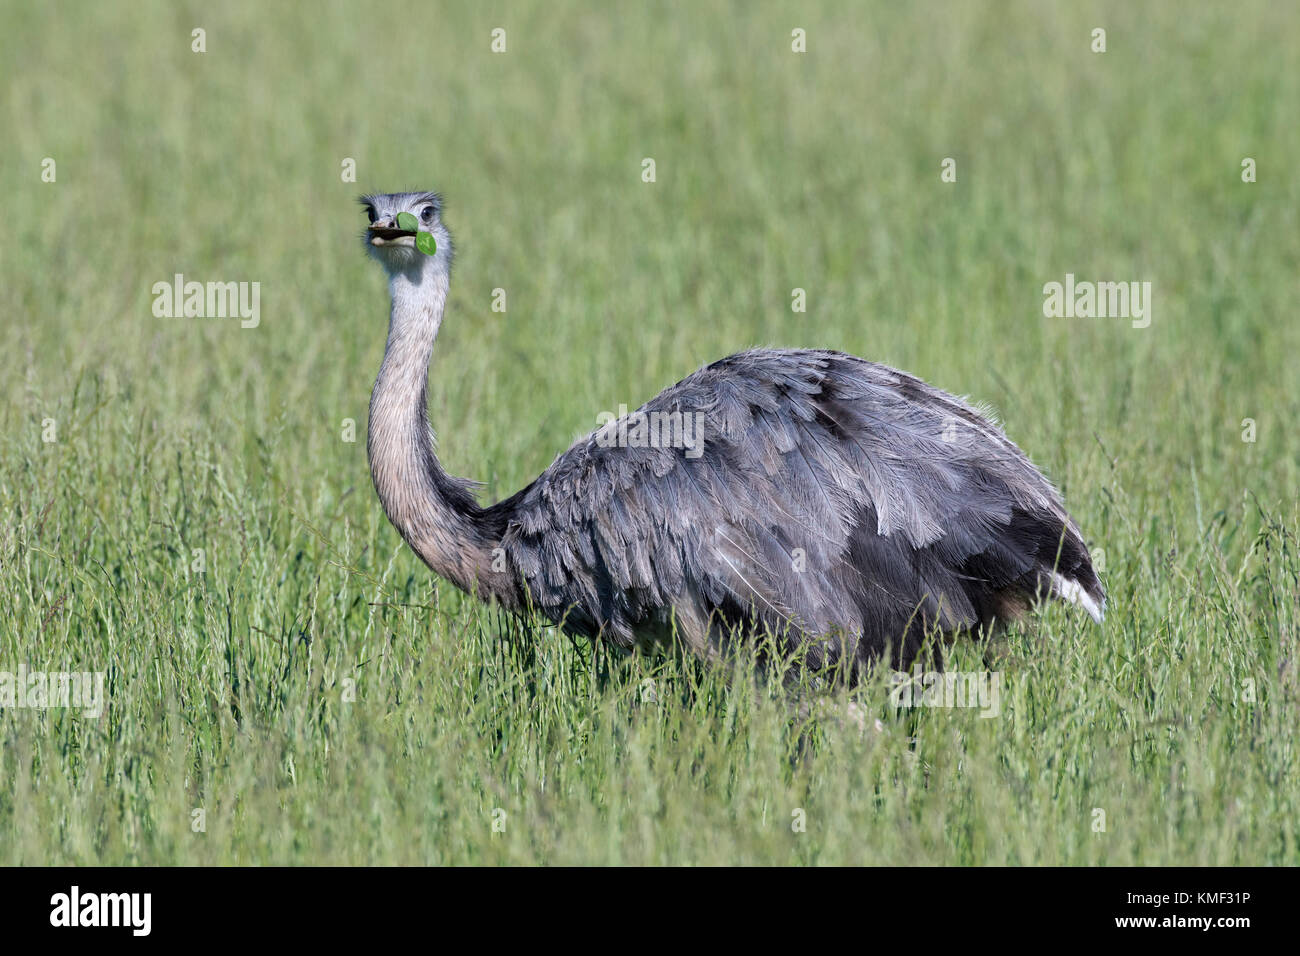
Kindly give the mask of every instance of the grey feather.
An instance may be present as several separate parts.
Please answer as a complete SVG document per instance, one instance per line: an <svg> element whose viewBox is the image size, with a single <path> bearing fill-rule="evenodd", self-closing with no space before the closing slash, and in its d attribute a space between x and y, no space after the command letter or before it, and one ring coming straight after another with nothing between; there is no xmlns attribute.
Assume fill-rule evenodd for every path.
<svg viewBox="0 0 1300 956"><path fill-rule="evenodd" d="M631 647L640 631L657 627L671 609L679 620L716 624L685 637L703 653L719 640L719 610L739 618L724 623L751 631L796 628L795 636L840 632L852 657L866 663L892 646L896 663L904 664L928 626L947 631L991 625L1039 593L1048 593L1053 572L1078 583L1099 606L1105 597L1077 528L1050 484L998 428L958 400L902 373L837 352L754 350L715 362L657 396L638 411L689 410L704 414L704 453L696 459L671 449L672 469L663 471L664 449L600 446L594 434L575 444L529 487L487 511L505 527L502 542L540 611L558 622L577 602L592 631ZM539 575L528 570L553 563L564 575ZM954 415L968 425L943 439Z"/></svg>

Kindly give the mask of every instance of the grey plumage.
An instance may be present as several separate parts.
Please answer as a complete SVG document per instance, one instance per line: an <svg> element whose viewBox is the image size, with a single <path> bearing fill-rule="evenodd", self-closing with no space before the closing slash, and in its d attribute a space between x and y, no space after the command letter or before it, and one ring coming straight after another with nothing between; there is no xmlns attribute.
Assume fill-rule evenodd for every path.
<svg viewBox="0 0 1300 956"><path fill-rule="evenodd" d="M850 673L888 652L895 667L913 662L928 632L954 633L991 626L1023 612L1037 595L1069 599L1100 619L1105 597L1079 530L1051 485L997 426L967 404L905 373L834 351L752 349L712 363L656 396L635 414L694 415L703 443L697 448L611 445L597 433L575 443L529 486L493 506L479 507L468 484L446 475L437 463L425 410L425 377L445 302L450 269L450 241L434 194L393 194L362 199L373 213L368 246L389 270L393 306L384 362L372 396L369 453L377 491L392 522L432 569L464 589L520 612L530 606L568 630L629 648L661 641L673 631L699 654L712 657L734 635L771 632L814 667L845 665ZM439 254L424 258L391 229L398 212L429 210Z"/></svg>

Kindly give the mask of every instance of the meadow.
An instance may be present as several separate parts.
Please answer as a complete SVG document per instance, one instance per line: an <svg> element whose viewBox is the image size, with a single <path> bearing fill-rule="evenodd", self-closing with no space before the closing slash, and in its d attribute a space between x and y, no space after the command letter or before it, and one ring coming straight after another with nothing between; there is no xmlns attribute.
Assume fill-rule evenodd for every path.
<svg viewBox="0 0 1300 956"><path fill-rule="evenodd" d="M557 4L4 3L0 3L5 226L0 233L0 672L98 672L107 702L96 719L75 708L0 706L0 864L1292 864L1300 863L1300 553L1300 282L1300 110L1300 9L1280 3ZM1010 435L1059 486L1102 566L1110 603L1104 624L1057 606L1010 630L999 653L1000 715L959 708L891 709L883 673L860 691L886 730L863 736L675 655L624 658L535 622L509 619L434 579L384 518L364 455L367 399L384 346L388 301L382 272L362 254L361 191L442 191L459 258L428 389L444 467L484 482L484 501L523 487L605 411L637 405L701 365L750 345L836 348L899 367L995 409ZM1066 279L1151 282L1150 322L1044 315L1044 285ZM260 283L260 320L156 316L153 287L186 280ZM948 666L982 672L983 648L962 644Z"/></svg>

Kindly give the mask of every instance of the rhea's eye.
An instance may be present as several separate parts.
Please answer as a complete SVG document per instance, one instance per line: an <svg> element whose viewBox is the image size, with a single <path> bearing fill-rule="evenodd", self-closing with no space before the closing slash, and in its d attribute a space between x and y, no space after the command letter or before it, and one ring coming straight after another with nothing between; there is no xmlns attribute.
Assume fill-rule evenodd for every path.
<svg viewBox="0 0 1300 956"><path fill-rule="evenodd" d="M430 223L433 221L436 211L434 205L426 205L421 212L421 217L425 223Z"/></svg>
<svg viewBox="0 0 1300 956"><path fill-rule="evenodd" d="M368 219L370 223L374 223L377 217L373 206L366 206L365 208Z"/></svg>

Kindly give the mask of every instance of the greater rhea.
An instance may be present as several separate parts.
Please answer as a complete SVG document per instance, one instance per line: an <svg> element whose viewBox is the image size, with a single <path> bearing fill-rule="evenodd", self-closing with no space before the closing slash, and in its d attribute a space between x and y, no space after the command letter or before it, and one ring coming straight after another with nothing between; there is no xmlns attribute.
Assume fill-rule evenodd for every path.
<svg viewBox="0 0 1300 956"><path fill-rule="evenodd" d="M443 472L425 407L428 370L448 294L453 249L436 192L365 195L367 250L387 271L392 300L386 349L371 398L367 448L373 480L385 512L402 537L433 571L465 591L523 615L534 609L563 629L629 649L655 645L673 636L704 657L713 657L736 641L767 635L810 667L854 676L884 656L903 669L957 633L978 633L1024 613L1038 598L1062 598L1101 620L1106 599L1082 537L1055 488L993 422L961 400L903 372L836 351L752 349L715 361L661 392L624 421L577 441L528 487L493 505L479 505L471 482ZM699 426L695 448L607 439L637 428L655 412L669 422L690 414ZM432 256L416 248L416 232L429 232L437 243ZM418 231L400 227L401 213L416 216Z"/></svg>

